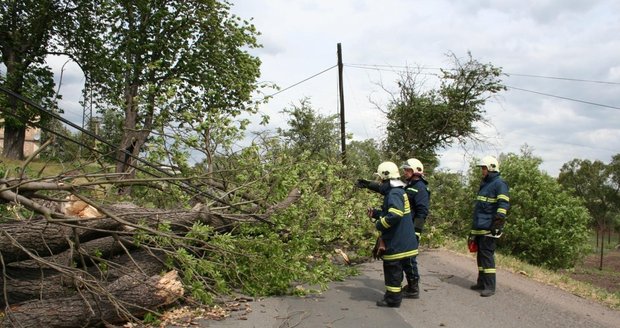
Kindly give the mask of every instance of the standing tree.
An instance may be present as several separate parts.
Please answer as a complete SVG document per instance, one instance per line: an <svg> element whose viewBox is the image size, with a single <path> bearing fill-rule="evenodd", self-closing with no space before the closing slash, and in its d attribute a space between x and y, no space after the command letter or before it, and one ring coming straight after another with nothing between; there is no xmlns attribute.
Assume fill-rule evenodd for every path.
<svg viewBox="0 0 620 328"><path fill-rule="evenodd" d="M387 137L384 144L384 150L404 160L414 155L426 163L437 164L436 151L449 146L456 141L462 142L476 137L478 131L473 123L485 121L484 114L484 106L489 98L495 94L505 89L500 80L502 73L501 69L489 64L483 64L473 59L470 52L467 62L463 63L453 54L449 54L454 62L455 68L450 70L442 70L441 85L438 90L423 91L423 85L417 81L417 75L410 72L405 73L398 82L400 93L392 97L386 111L388 121L387 126Z"/></svg>
<svg viewBox="0 0 620 328"><path fill-rule="evenodd" d="M613 225L615 230L618 234L618 242L620 245L620 154L617 154L612 157L612 161L607 165L609 179L609 185L613 190L612 197L614 214Z"/></svg>
<svg viewBox="0 0 620 328"><path fill-rule="evenodd" d="M77 7L74 1L54 0L2 0L0 4L0 42L1 62L6 68L6 76L0 78L0 85L5 89L33 100L47 109L55 109L57 97L54 93L53 75L50 68L45 63L46 56L56 50L59 44L55 34L59 26L71 21ZM4 137L3 156L13 159L24 159L23 149L28 122L38 121L43 124L48 119L35 109L23 103L8 93L2 92L0 96L0 108L4 122Z"/></svg>
<svg viewBox="0 0 620 328"><path fill-rule="evenodd" d="M558 176L558 182L567 189L572 191L575 195L583 199L585 204L595 221L597 229L597 244L600 231L601 250L600 269L602 269L603 263L603 256L604 233L606 228L611 226L612 216L612 210L615 203L614 200L617 196L617 190L610 184L611 180L608 174L609 170L603 162L597 161L592 162L588 160L573 159L573 160L563 165Z"/></svg>
<svg viewBox="0 0 620 328"><path fill-rule="evenodd" d="M97 17L101 24L88 25L92 47L89 51L81 50L79 41L74 39L76 54L88 72L87 86L92 89L95 103L106 110L122 112L124 118L121 138L116 155L116 172L132 177L135 173L136 160L142 151L152 131L165 129L168 125L185 126L203 122L206 117L218 117L224 115L237 116L245 112L254 112L256 108L250 98L257 85L260 61L248 53L247 49L258 47L254 26L229 13L230 4L226 1L206 0L189 1L177 0L163 2L154 0L120 1L101 1L92 17Z"/></svg>
<svg viewBox="0 0 620 328"><path fill-rule="evenodd" d="M286 141L291 147L295 153L308 152L312 155L324 159L333 159L337 157L339 152L339 146L338 117L336 114L328 116L324 116L318 113L313 109L309 99L301 99L299 105L292 105L291 108L284 109L283 112L290 115L288 122L289 128L288 130L278 128L278 132Z"/></svg>

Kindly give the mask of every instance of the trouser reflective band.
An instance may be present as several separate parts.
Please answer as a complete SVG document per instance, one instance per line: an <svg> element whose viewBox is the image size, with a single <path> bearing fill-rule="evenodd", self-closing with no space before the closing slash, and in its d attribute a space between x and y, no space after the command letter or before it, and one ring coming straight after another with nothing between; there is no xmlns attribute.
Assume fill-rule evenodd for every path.
<svg viewBox="0 0 620 328"><path fill-rule="evenodd" d="M396 293L401 292L402 288L401 286L396 287L390 286L386 286L386 291Z"/></svg>
<svg viewBox="0 0 620 328"><path fill-rule="evenodd" d="M384 280L386 288L386 292L384 298L386 302L394 304L400 304L402 299L402 289L401 285L403 278L403 271L402 260L385 260L385 258L383 262L384 276Z"/></svg>
<svg viewBox="0 0 620 328"><path fill-rule="evenodd" d="M491 290L495 291L496 283L496 274L494 254L496 247L496 240L497 239L485 236L475 236L479 247L477 254L477 262L479 273L479 279L485 290Z"/></svg>

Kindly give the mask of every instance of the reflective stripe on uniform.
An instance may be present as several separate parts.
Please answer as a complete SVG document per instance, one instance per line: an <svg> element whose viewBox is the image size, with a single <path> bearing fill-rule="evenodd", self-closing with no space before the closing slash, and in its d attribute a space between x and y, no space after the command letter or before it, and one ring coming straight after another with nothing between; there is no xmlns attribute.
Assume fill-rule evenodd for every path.
<svg viewBox="0 0 620 328"><path fill-rule="evenodd" d="M507 195L501 194L499 196L498 194L498 199L503 200L507 202L509 202L509 197Z"/></svg>
<svg viewBox="0 0 620 328"><path fill-rule="evenodd" d="M396 287L390 286L385 286L387 291L397 293L401 292L402 288L401 286Z"/></svg>
<svg viewBox="0 0 620 328"><path fill-rule="evenodd" d="M387 211L390 213L392 213L400 217L402 217L404 215L403 211L399 210L395 208L391 208Z"/></svg>
<svg viewBox="0 0 620 328"><path fill-rule="evenodd" d="M498 208L497 213L500 213L505 215L506 213L507 215L507 210L503 208Z"/></svg>
<svg viewBox="0 0 620 328"><path fill-rule="evenodd" d="M482 196L478 195L480 196L477 196L477 200L480 201L491 203L495 203L497 202L497 198L488 197Z"/></svg>
<svg viewBox="0 0 620 328"><path fill-rule="evenodd" d="M407 193L403 194L404 206L404 214L406 214L411 213L410 202L409 202L407 194L405 194Z"/></svg>
<svg viewBox="0 0 620 328"><path fill-rule="evenodd" d="M471 230L471 234L474 235L483 235L490 234L490 230Z"/></svg>
<svg viewBox="0 0 620 328"><path fill-rule="evenodd" d="M388 222L386 221L386 217L380 217L380 221L383 227L387 229L391 227L390 226Z"/></svg>
<svg viewBox="0 0 620 328"><path fill-rule="evenodd" d="M494 268L487 268L483 270L484 273L489 274L493 273L494 274L496 273L496 269Z"/></svg>
<svg viewBox="0 0 620 328"><path fill-rule="evenodd" d="M383 260L395 260L404 258L408 257L417 256L419 252L418 251L416 248L415 250L413 250L401 253L391 254L387 255L383 255Z"/></svg>

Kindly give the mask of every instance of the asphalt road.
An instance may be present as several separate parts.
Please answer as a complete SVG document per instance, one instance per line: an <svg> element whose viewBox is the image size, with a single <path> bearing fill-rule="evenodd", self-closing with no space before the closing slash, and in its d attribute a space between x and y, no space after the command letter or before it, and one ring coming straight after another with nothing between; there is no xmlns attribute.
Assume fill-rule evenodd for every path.
<svg viewBox="0 0 620 328"><path fill-rule="evenodd" d="M474 258L442 250L424 250L419 256L419 266L421 274L421 298L416 300L404 299L400 308L378 308L374 302L382 297L384 289L381 261L376 261L361 265L362 274L344 281L330 284L330 288L319 295L303 297L272 297L248 303L249 310L232 313L231 317L221 321L207 320L196 320L194 327L276 327L280 328L291 327L438 327L515 328L538 327L577 327L581 328L620 327L620 313L553 287L542 284L498 268L497 275L497 292L493 297L484 298L468 288L477 277L477 267Z"/></svg>

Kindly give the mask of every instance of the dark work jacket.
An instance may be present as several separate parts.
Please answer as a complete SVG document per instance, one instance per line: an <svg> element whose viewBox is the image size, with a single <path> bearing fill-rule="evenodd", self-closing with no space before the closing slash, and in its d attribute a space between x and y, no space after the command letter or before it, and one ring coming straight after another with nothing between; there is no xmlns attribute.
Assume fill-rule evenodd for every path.
<svg viewBox="0 0 620 328"><path fill-rule="evenodd" d="M482 180L477 196L474 209L472 229L471 233L475 235L484 235L490 233L491 226L494 218L497 217L504 219L509 208L509 188L506 182L500 176L499 172L489 172L487 176Z"/></svg>
<svg viewBox="0 0 620 328"><path fill-rule="evenodd" d="M424 224L429 211L430 193L427 187L428 183L422 176L419 180L409 180L405 189L409 199L412 211L412 217L413 217L416 235L420 234L423 230Z"/></svg>
<svg viewBox="0 0 620 328"><path fill-rule="evenodd" d="M377 220L375 224L377 230L381 231L381 237L384 241L386 245L386 251L383 256L383 260L397 260L418 255L418 243L415 237L414 229L410 206L407 195L404 189L404 184L398 180L393 180L395 185L403 185L401 186L394 186L390 185L390 180L385 180L381 185L378 191L384 196L383 203L380 209L373 209L373 218Z"/></svg>

